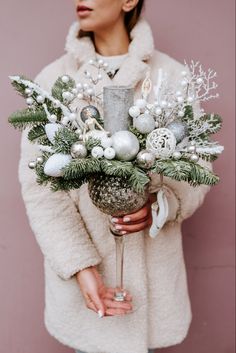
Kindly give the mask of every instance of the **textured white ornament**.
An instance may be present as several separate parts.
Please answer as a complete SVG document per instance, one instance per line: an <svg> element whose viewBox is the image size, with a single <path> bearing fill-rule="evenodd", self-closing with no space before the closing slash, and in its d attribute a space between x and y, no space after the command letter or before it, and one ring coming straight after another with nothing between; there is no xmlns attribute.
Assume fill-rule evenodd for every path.
<svg viewBox="0 0 236 353"><path fill-rule="evenodd" d="M72 159L71 155L61 154L63 153L58 153L49 157L49 158L45 164L44 169L44 173L49 176L54 177L58 177L63 176L63 173L61 169L68 165L71 161Z"/></svg>
<svg viewBox="0 0 236 353"><path fill-rule="evenodd" d="M101 140L101 144L103 148L107 148L112 146L112 138L110 137L102 137Z"/></svg>
<svg viewBox="0 0 236 353"><path fill-rule="evenodd" d="M141 114L141 115L137 117L134 121L134 125L137 130L143 134L145 134L149 133L153 130L155 129L155 121L153 117L149 114Z"/></svg>
<svg viewBox="0 0 236 353"><path fill-rule="evenodd" d="M94 146L91 152L91 153L94 158L102 158L104 154L104 152L103 148L99 146Z"/></svg>
<svg viewBox="0 0 236 353"><path fill-rule="evenodd" d="M168 158L172 155L175 150L176 144L176 139L174 135L169 129L165 128L154 129L147 137L146 146L146 148L150 150L155 154L156 158Z"/></svg>
<svg viewBox="0 0 236 353"><path fill-rule="evenodd" d="M139 151L139 141L138 139L132 132L128 131L119 131L112 135L112 141L113 141L112 145L116 152L116 155L117 159L125 161L129 161L135 158L137 154Z"/></svg>
<svg viewBox="0 0 236 353"><path fill-rule="evenodd" d="M111 160L115 158L115 156L116 152L115 152L114 148L110 147L107 147L104 151L104 157L109 160Z"/></svg>
<svg viewBox="0 0 236 353"><path fill-rule="evenodd" d="M54 138L57 131L63 127L59 124L55 123L49 123L45 125L45 132L47 136L47 137L52 144L54 143Z"/></svg>
<svg viewBox="0 0 236 353"><path fill-rule="evenodd" d="M138 109L140 108L136 106L132 106L129 110L129 115L133 118L134 118L138 117L141 113L140 109Z"/></svg>

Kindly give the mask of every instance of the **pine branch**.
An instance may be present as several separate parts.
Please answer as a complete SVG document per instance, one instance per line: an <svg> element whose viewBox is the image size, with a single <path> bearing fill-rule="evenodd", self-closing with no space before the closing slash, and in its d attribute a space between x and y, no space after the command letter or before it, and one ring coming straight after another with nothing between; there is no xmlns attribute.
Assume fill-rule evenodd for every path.
<svg viewBox="0 0 236 353"><path fill-rule="evenodd" d="M63 176L65 180L78 179L82 178L89 174L99 172L101 171L100 164L100 160L96 158L87 158L83 159L73 159L70 164L65 167L62 169L63 173Z"/></svg>
<svg viewBox="0 0 236 353"><path fill-rule="evenodd" d="M58 153L69 154L70 152L72 144L78 141L78 135L73 131L65 127L58 130L55 134L54 139L54 143L53 148L55 151L55 153Z"/></svg>
<svg viewBox="0 0 236 353"><path fill-rule="evenodd" d="M8 122L15 128L21 130L25 129L28 126L37 126L42 124L46 124L48 122L46 114L43 110L38 109L34 111L29 109L25 109L20 111L15 112L8 118Z"/></svg>
<svg viewBox="0 0 236 353"><path fill-rule="evenodd" d="M13 79L15 77L19 77L23 80L26 80L32 82L31 80L22 75L23 76L10 76L11 82L11 84L18 93L25 98L27 98L27 94L25 92L26 86L22 83L20 83Z"/></svg>
<svg viewBox="0 0 236 353"><path fill-rule="evenodd" d="M85 146L86 148L89 152L94 148L92 147L101 146L101 141L98 139L94 139L96 138L89 137L87 141L86 139Z"/></svg>
<svg viewBox="0 0 236 353"><path fill-rule="evenodd" d="M137 192L143 192L145 188L145 187L150 181L149 177L145 174L145 172L138 168L134 168L132 174L129 179L130 186Z"/></svg>
<svg viewBox="0 0 236 353"><path fill-rule="evenodd" d="M40 125L34 127L29 131L28 135L28 139L32 142L35 142L35 140L39 140L38 139L46 136L45 130L44 126Z"/></svg>
<svg viewBox="0 0 236 353"><path fill-rule="evenodd" d="M50 187L53 192L62 191L68 191L74 189L79 189L84 183L88 182L87 176L83 176L85 177L79 179L65 180L63 177L55 178L51 181L51 185Z"/></svg>
<svg viewBox="0 0 236 353"><path fill-rule="evenodd" d="M199 120L202 125L205 123L207 126L205 131L204 132L204 133L209 135L210 134L214 134L218 132L221 129L222 125L222 120L221 116L220 116L216 114L209 114L202 116Z"/></svg>
<svg viewBox="0 0 236 353"><path fill-rule="evenodd" d="M62 93L66 91L70 91L71 89L75 88L76 85L74 80L71 77L67 76L69 77L69 81L68 83L64 83L62 80L62 77L59 77L54 84L52 88L52 96L56 99L57 99L62 102L63 102L63 100Z"/></svg>
<svg viewBox="0 0 236 353"><path fill-rule="evenodd" d="M191 105L187 105L185 108L185 113L184 117L180 118L185 122L188 123L189 120L193 120L194 118L194 114L193 107Z"/></svg>
<svg viewBox="0 0 236 353"><path fill-rule="evenodd" d="M123 162L115 160L110 160L102 159L100 163L101 163L101 169L105 174L120 177L129 177L133 172L134 168L131 162Z"/></svg>

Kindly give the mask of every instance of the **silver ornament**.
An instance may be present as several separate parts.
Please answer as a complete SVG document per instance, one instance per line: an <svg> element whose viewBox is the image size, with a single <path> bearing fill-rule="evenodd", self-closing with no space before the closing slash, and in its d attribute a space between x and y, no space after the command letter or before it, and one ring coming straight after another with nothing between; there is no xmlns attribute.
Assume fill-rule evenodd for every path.
<svg viewBox="0 0 236 353"><path fill-rule="evenodd" d="M191 161L196 163L197 162L199 161L199 156L196 154L192 154L190 157L190 159Z"/></svg>
<svg viewBox="0 0 236 353"><path fill-rule="evenodd" d="M63 77L61 78L63 83L67 84L69 81L69 77L67 75L63 75L65 76L61 76Z"/></svg>
<svg viewBox="0 0 236 353"><path fill-rule="evenodd" d="M110 147L107 147L104 151L104 157L109 160L111 160L115 158L115 153L116 155L114 148Z"/></svg>
<svg viewBox="0 0 236 353"><path fill-rule="evenodd" d="M26 88L25 90L25 94L29 97L33 94L33 90L30 88Z"/></svg>
<svg viewBox="0 0 236 353"><path fill-rule="evenodd" d="M44 103L45 99L43 96L39 95L38 95L36 99L37 101L37 103L42 104Z"/></svg>
<svg viewBox="0 0 236 353"><path fill-rule="evenodd" d="M174 135L178 144L180 142L188 135L188 129L186 124L179 119L178 119L176 120L175 120L166 126L166 128L170 130Z"/></svg>
<svg viewBox="0 0 236 353"><path fill-rule="evenodd" d="M142 168L147 169L151 168L154 164L156 159L154 154L150 151L146 150L143 150L139 152L137 156L137 164Z"/></svg>
<svg viewBox="0 0 236 353"><path fill-rule="evenodd" d="M28 163L28 167L31 169L35 169L36 166L36 162L35 161L31 161Z"/></svg>
<svg viewBox="0 0 236 353"><path fill-rule="evenodd" d="M135 212L142 208L147 201L149 196L148 187L145 188L143 192L135 192L130 186L128 179L116 177L99 173L92 177L89 181L88 186L89 194L94 205L99 208L102 212L116 217L120 217L125 215L131 213Z"/></svg>
<svg viewBox="0 0 236 353"><path fill-rule="evenodd" d="M42 156L40 156L36 158L36 162L39 164L43 164L44 160Z"/></svg>
<svg viewBox="0 0 236 353"><path fill-rule="evenodd" d="M59 108L60 106L60 101L59 100L55 100L53 103L53 107L55 108Z"/></svg>
<svg viewBox="0 0 236 353"><path fill-rule="evenodd" d="M175 160L179 160L181 157L182 156L180 152L179 151L175 151L172 156Z"/></svg>
<svg viewBox="0 0 236 353"><path fill-rule="evenodd" d="M87 150L84 143L81 141L77 141L79 142L75 142L71 147L71 151L70 149L71 155L74 158L85 158L87 155Z"/></svg>
<svg viewBox="0 0 236 353"><path fill-rule="evenodd" d="M87 119L92 118L98 120L100 118L100 114L98 110L95 106L91 105L84 107L81 112L80 115L83 122L86 122Z"/></svg>
<svg viewBox="0 0 236 353"><path fill-rule="evenodd" d="M176 144L176 139L174 135L169 129L165 128L159 128L154 130L147 136L146 145L146 149L150 150L155 154L156 158L161 158L163 159L168 158L172 155L175 150Z"/></svg>
<svg viewBox="0 0 236 353"><path fill-rule="evenodd" d="M119 131L112 135L112 145L116 153L116 157L118 160L129 161L130 161L135 158L137 154L139 151L139 147L140 147L138 138L131 132L129 131Z"/></svg>
<svg viewBox="0 0 236 353"><path fill-rule="evenodd" d="M133 118L137 118L141 113L141 112L139 108L140 107L134 106L132 106L129 110L129 115Z"/></svg>
<svg viewBox="0 0 236 353"><path fill-rule="evenodd" d="M155 121L153 117L149 114L147 114L145 113L138 116L134 121L134 125L137 130L143 134L145 134L149 133L153 130L155 129Z"/></svg>
<svg viewBox="0 0 236 353"><path fill-rule="evenodd" d="M33 98L31 97L27 98L26 101L27 105L31 106L34 102Z"/></svg>
<svg viewBox="0 0 236 353"><path fill-rule="evenodd" d="M196 153L196 146L195 145L191 145L189 146L188 147L188 152L191 153Z"/></svg>
<svg viewBox="0 0 236 353"><path fill-rule="evenodd" d="M96 146L92 148L91 153L94 158L102 158L104 154L103 148L99 146Z"/></svg>

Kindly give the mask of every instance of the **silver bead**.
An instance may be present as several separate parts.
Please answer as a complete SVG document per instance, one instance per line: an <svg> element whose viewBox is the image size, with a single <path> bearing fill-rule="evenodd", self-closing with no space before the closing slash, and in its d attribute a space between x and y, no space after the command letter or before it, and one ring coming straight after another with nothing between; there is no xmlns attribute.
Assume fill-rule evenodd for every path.
<svg viewBox="0 0 236 353"><path fill-rule="evenodd" d="M96 146L92 148L91 153L94 158L102 158L104 154L103 148L99 146Z"/></svg>
<svg viewBox="0 0 236 353"><path fill-rule="evenodd" d="M196 146L194 145L190 145L188 148L188 152L191 153L196 153Z"/></svg>
<svg viewBox="0 0 236 353"><path fill-rule="evenodd" d="M191 161L196 163L197 162L199 161L199 156L196 154L192 154L190 157L190 159Z"/></svg>
<svg viewBox="0 0 236 353"><path fill-rule="evenodd" d="M28 97L32 95L33 91L31 88L26 88L25 91L25 93Z"/></svg>
<svg viewBox="0 0 236 353"><path fill-rule="evenodd" d="M137 162L139 166L145 169L150 169L154 164L156 159L154 154L151 151L147 150L143 150L139 152L137 156Z"/></svg>
<svg viewBox="0 0 236 353"><path fill-rule="evenodd" d="M116 154L114 149L111 147L107 147L104 151L104 156L106 159L111 160L115 158L115 154Z"/></svg>
<svg viewBox="0 0 236 353"><path fill-rule="evenodd" d="M31 169L35 169L36 166L36 162L35 161L31 161L28 163L28 167Z"/></svg>
<svg viewBox="0 0 236 353"><path fill-rule="evenodd" d="M172 155L175 160L179 160L181 157L181 153L178 151L176 151L172 154L174 155Z"/></svg>
<svg viewBox="0 0 236 353"><path fill-rule="evenodd" d="M44 103L45 99L43 96L39 95L38 95L36 99L39 104L40 104Z"/></svg>
<svg viewBox="0 0 236 353"><path fill-rule="evenodd" d="M39 164L41 164L45 161L44 160L42 156L40 156L36 158L36 162Z"/></svg>
<svg viewBox="0 0 236 353"><path fill-rule="evenodd" d="M87 155L87 150L84 143L80 141L76 142L71 146L71 156L74 158L85 158Z"/></svg>
<svg viewBox="0 0 236 353"><path fill-rule="evenodd" d="M100 114L98 110L95 106L91 105L84 107L81 112L80 115L83 122L86 122L87 119L92 118L96 119L96 120L100 118Z"/></svg>
<svg viewBox="0 0 236 353"><path fill-rule="evenodd" d="M26 101L27 105L31 106L32 105L34 101L32 97L30 97L26 99Z"/></svg>
<svg viewBox="0 0 236 353"><path fill-rule="evenodd" d="M69 77L67 75L63 75L65 76L61 76L63 77L61 78L63 83L67 84L69 81Z"/></svg>
<svg viewBox="0 0 236 353"><path fill-rule="evenodd" d="M52 123L55 123L57 120L57 116L54 114L53 114L49 117L49 121Z"/></svg>
<svg viewBox="0 0 236 353"><path fill-rule="evenodd" d="M129 115L133 118L137 118L140 114L141 113L140 108L136 106L132 106L129 110Z"/></svg>
<svg viewBox="0 0 236 353"><path fill-rule="evenodd" d="M53 103L53 107L55 108L59 108L60 104L60 101L59 100L55 100Z"/></svg>

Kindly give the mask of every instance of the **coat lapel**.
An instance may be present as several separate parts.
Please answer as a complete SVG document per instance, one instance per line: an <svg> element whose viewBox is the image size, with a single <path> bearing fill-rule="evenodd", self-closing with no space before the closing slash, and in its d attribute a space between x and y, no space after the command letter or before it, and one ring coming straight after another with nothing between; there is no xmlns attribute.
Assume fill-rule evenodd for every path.
<svg viewBox="0 0 236 353"><path fill-rule="evenodd" d="M128 56L122 65L120 69L113 79L110 79L108 75L104 72L103 74L103 78L97 86L97 90L102 89L102 87L112 85L123 85L135 87L139 81L143 79L149 67L148 62L152 56L154 51L154 41L151 28L148 23L144 18L140 18L138 22L131 32L130 34L131 40L128 50ZM84 72L88 64L89 66L89 71L91 71L91 66L88 63L89 59L93 58L97 55L92 40L88 37L78 38L78 32L80 28L79 21L73 23L70 29L66 40L66 44L65 48L68 53L74 57L79 72Z"/></svg>

